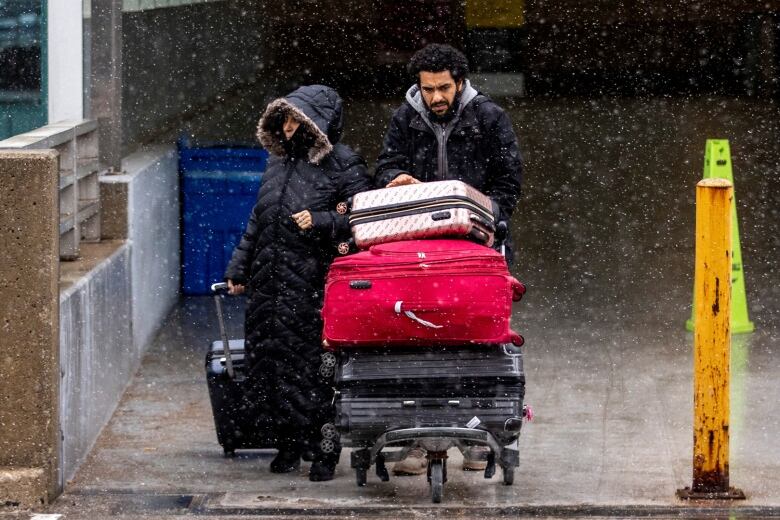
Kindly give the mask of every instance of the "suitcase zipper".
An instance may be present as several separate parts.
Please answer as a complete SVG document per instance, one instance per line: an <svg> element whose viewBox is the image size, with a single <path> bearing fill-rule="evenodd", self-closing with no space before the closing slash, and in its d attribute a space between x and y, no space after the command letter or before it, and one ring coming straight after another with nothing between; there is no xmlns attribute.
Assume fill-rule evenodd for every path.
<svg viewBox="0 0 780 520"><path fill-rule="evenodd" d="M472 210L485 220L489 225L493 227L494 218L491 211L476 203L471 198L460 196L451 196L442 199L408 202L386 205L379 208L372 208L353 211L348 219L351 226L357 225L377 220L382 220L428 212L434 210L455 209L460 208Z"/></svg>
<svg viewBox="0 0 780 520"><path fill-rule="evenodd" d="M422 264L414 269L410 268L391 270L367 270L331 276L325 285L329 286L334 283L348 283L355 279L369 279L375 283L380 280L391 279L396 279L402 277L429 277L431 266ZM491 270L471 270L467 275L474 276L497 276L510 280L512 277L505 274ZM447 271L435 271L435 276L465 276L462 270L449 270Z"/></svg>
<svg viewBox="0 0 780 520"><path fill-rule="evenodd" d="M496 258L493 265L485 265L485 257L463 257L455 259L446 259L440 260L427 258L423 261L415 262L412 258L419 260L416 253L411 257L412 253L407 253L411 256L408 260L398 261L388 261L379 266L372 264L362 266L353 264L343 271L346 273L363 272L370 272L375 271L381 274L395 269L393 268L405 268L412 269L422 267L428 268L433 267L440 267L448 265L458 266L457 272L461 274L469 267L468 274L477 272L484 273L506 274L506 265L501 258ZM334 263L331 267L331 273L335 273L339 271L341 266ZM379 254L376 256L397 256L394 254Z"/></svg>
<svg viewBox="0 0 780 520"><path fill-rule="evenodd" d="M428 263L422 263L416 266L403 265L405 267L399 269L377 268L367 268L338 274L333 273L328 280L328 284L343 281L351 281L357 279L363 280L364 279L376 280L381 279L394 279L403 276L428 276L430 271L433 266ZM478 275L482 276L489 275L499 276L509 278L505 273L490 269L474 269L468 271L467 275ZM464 276L464 271L461 269L444 270L439 270L435 271L435 275L448 276Z"/></svg>

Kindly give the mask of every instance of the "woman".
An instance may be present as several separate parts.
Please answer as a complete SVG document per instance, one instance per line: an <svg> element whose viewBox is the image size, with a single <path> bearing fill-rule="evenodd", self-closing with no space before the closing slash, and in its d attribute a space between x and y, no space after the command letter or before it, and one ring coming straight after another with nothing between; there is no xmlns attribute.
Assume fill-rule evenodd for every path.
<svg viewBox="0 0 780 520"><path fill-rule="evenodd" d="M340 449L326 453L320 447L322 425L333 421L332 391L328 382L319 375L322 325L320 314L326 271L339 243L350 236L344 202L358 192L370 189L371 181L363 159L339 141L343 125L341 99L333 89L319 85L302 87L269 104L258 125L258 140L272 155L263 178L257 201L244 234L232 257L225 274L231 294L240 294L246 288L249 295L245 323L248 377L251 382L248 397L257 417L271 421L279 452L271 464L271 472L284 473L297 470L304 450L307 446L315 453L308 479L315 481L332 480Z"/></svg>

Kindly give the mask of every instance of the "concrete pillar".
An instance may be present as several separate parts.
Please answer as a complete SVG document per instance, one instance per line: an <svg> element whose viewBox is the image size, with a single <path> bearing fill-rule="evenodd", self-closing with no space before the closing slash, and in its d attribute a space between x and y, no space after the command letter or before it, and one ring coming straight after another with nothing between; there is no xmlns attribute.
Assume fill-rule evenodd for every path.
<svg viewBox="0 0 780 520"><path fill-rule="evenodd" d="M90 86L91 99L88 114L89 119L98 119L100 160L102 164L117 171L121 170L122 148L122 47L123 43L122 32L122 0L91 0L91 41Z"/></svg>
<svg viewBox="0 0 780 520"><path fill-rule="evenodd" d="M60 491L59 466L60 429L59 424L59 168L57 152L51 150L25 151L0 151L0 504L9 503L25 507L35 507L48 503Z"/></svg>

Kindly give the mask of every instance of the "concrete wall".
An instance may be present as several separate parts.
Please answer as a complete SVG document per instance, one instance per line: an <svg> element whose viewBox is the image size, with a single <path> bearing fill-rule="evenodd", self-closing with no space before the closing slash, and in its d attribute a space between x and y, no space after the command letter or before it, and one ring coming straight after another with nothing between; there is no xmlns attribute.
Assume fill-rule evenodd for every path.
<svg viewBox="0 0 780 520"><path fill-rule="evenodd" d="M122 124L125 149L133 150L138 142L146 142L169 123L215 100L216 96L237 84L255 77L260 63L260 21L263 11L254 3L247 0L227 1L123 13L123 93Z"/></svg>
<svg viewBox="0 0 780 520"><path fill-rule="evenodd" d="M0 151L0 505L8 502L30 507L46 503L56 495L59 451L58 407L59 377L57 342L58 319L59 229L59 164L57 152L47 151Z"/></svg>
<svg viewBox="0 0 780 520"><path fill-rule="evenodd" d="M141 350L134 345L131 319L130 244L124 245L60 295L60 365L62 377L60 391L61 426L62 434L61 475L63 482L70 478L88 454L102 427L110 418L120 397L132 375L140 358Z"/></svg>
<svg viewBox="0 0 780 520"><path fill-rule="evenodd" d="M61 403L63 440L62 455L62 478L69 479L87 455L102 428L110 418L144 351L179 295L179 241L178 166L176 150L168 146L159 146L128 156L122 163L124 174L106 176L101 179L101 200L111 202L111 207L104 217L109 238L127 239L126 243L61 294L60 356L63 373Z"/></svg>
<svg viewBox="0 0 780 520"><path fill-rule="evenodd" d="M107 210L102 222L105 239L129 239L132 250L131 260L133 341L136 349L141 349L151 340L160 322L178 299L180 286L180 251L178 157L175 147L158 144L124 158L122 165L123 174L104 176L101 180L101 200L106 201Z"/></svg>
<svg viewBox="0 0 780 520"><path fill-rule="evenodd" d="M123 159L123 170L127 172L129 187L128 205L129 209L129 236L132 246L132 262L131 266L133 309L134 341L137 348L143 348L152 340L162 320L179 298L180 282L180 248L178 164L178 154L173 146L157 146Z"/></svg>

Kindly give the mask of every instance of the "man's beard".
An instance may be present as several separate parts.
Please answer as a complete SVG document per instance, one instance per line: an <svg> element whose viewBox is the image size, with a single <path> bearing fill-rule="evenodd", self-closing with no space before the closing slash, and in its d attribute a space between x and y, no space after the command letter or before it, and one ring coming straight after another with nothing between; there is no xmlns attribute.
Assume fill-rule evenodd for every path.
<svg viewBox="0 0 780 520"><path fill-rule="evenodd" d="M430 106L426 105L429 115L430 120L435 123L445 124L452 120L454 117L459 105L462 91L458 91L455 95L452 103L448 105L447 110L439 114L435 113Z"/></svg>

